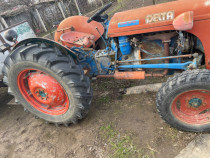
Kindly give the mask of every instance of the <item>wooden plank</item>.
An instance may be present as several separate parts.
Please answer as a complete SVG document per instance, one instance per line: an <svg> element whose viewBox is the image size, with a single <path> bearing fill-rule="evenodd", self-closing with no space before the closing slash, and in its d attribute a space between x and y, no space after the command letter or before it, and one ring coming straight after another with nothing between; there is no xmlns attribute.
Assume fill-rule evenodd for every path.
<svg viewBox="0 0 210 158"><path fill-rule="evenodd" d="M46 27L44 23L38 10L39 9L35 9L37 15L39 20L40 21L43 28L46 33L47 31Z"/></svg>
<svg viewBox="0 0 210 158"><path fill-rule="evenodd" d="M79 15L82 15L78 4L77 0L74 0L74 1L76 5L76 7L78 11Z"/></svg>

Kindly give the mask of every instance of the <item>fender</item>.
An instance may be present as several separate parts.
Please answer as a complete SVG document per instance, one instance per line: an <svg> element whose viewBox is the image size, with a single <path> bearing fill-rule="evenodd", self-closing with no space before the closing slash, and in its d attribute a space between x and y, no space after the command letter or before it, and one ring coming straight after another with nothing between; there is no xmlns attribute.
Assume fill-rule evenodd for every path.
<svg viewBox="0 0 210 158"><path fill-rule="evenodd" d="M42 38L30 38L26 39L20 42L13 47L13 51L14 50L18 47L22 45L30 43L34 44L41 43L45 43L49 45L51 45L59 49L63 54L68 55L68 54L72 56L75 59L77 59L78 55L73 51L56 42L48 39Z"/></svg>

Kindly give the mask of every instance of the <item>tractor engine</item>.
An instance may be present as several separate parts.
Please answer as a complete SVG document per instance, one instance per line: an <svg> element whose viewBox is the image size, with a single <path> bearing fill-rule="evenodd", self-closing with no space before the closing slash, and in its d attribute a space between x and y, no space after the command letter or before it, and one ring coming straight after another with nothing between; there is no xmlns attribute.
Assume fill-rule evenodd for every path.
<svg viewBox="0 0 210 158"><path fill-rule="evenodd" d="M200 40L195 36L189 33L180 31L167 31L163 32L150 33L130 36L124 36L112 38L108 43L102 40L97 41L96 46L94 53L90 52L90 56L94 56L95 65L89 64L93 66L89 69L95 69L96 66L98 69L93 71L97 73L91 74L90 75L94 76L98 74L113 74L116 63L118 66L125 65L161 64L174 63L183 63L187 62L192 61L192 58L188 58L197 52L199 56L197 61L198 65L204 64L202 62L204 58L204 49L202 44ZM175 72L167 69L164 70L160 68L149 68L144 70L148 75L157 76L164 76L171 72ZM142 68L130 68L129 71L142 71ZM182 56L186 56L181 58L177 58L177 56ZM164 59L164 57L169 57L172 59ZM123 69L119 69L120 71L124 71Z"/></svg>
<svg viewBox="0 0 210 158"><path fill-rule="evenodd" d="M134 64L133 65L145 64L172 63L180 63L185 62L189 60L189 58L184 58L180 59L177 58L165 60L162 59L158 60L151 60L149 59L154 58L183 55L188 54L199 53L200 57L200 63L204 52L204 49L202 45L200 40L198 38L191 34L186 32L169 31L167 32L161 32L144 34L132 36L124 36L116 38L112 41L112 50L116 51L117 48L118 50L117 58L118 60L118 64L123 65L121 64L126 65Z"/></svg>

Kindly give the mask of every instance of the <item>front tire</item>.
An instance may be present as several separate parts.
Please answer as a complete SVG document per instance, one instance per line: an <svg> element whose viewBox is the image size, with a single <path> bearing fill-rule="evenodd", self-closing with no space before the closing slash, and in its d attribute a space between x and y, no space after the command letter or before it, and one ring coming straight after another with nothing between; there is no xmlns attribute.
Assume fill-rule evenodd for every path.
<svg viewBox="0 0 210 158"><path fill-rule="evenodd" d="M187 71L180 74L176 75L168 80L162 87L159 91L157 95L157 109L160 115L166 122L172 126L181 130L195 132L201 132L210 130L210 98L209 100L210 94L210 70L193 70L191 71Z"/></svg>
<svg viewBox="0 0 210 158"><path fill-rule="evenodd" d="M51 123L55 123L56 125L63 124L67 126L71 123L76 124L78 119L84 118L88 112L91 103L92 97L92 90L90 84L89 78L84 75L83 71L81 66L75 64L71 56L67 55L63 55L61 51L54 47L43 44L30 44L26 45L23 45L14 50L6 59L4 69L3 67L4 80L8 85L8 92L14 96L16 100L24 106L24 109L26 109L35 115Z"/></svg>

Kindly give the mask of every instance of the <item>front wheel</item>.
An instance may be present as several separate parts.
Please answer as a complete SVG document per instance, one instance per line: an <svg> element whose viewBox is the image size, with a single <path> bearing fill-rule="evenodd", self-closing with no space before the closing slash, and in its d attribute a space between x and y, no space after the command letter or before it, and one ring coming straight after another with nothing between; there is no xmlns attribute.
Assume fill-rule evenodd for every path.
<svg viewBox="0 0 210 158"><path fill-rule="evenodd" d="M210 70L193 70L191 71L187 71L180 74L176 75L168 80L162 87L159 91L157 95L157 109L162 118L169 124L174 127L186 131L197 132L210 131L210 74Z"/></svg>
<svg viewBox="0 0 210 158"><path fill-rule="evenodd" d="M3 73L5 77L4 81L8 84L8 90L10 94L14 95L15 99L21 103L25 108L36 116L45 120L48 122L55 123L56 125L61 124L69 125L71 123L76 123L78 119L82 119L87 113L89 109L91 103L92 95L89 78L85 76L81 67L81 66L75 64L73 60L70 56L64 55L60 52L57 48L43 44L29 44L27 45L23 45L19 47L10 54L5 61L5 65L3 69Z"/></svg>

